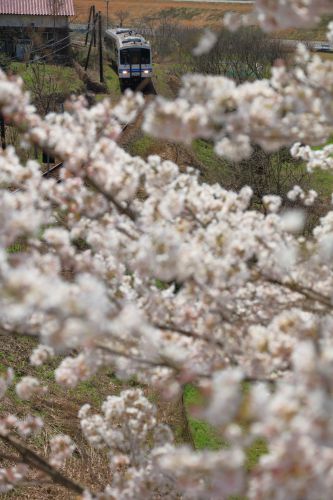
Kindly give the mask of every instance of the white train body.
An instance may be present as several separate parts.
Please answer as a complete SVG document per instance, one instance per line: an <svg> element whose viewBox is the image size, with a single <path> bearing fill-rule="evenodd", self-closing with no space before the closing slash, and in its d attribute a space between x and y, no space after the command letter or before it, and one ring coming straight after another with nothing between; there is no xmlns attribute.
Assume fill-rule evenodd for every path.
<svg viewBox="0 0 333 500"><path fill-rule="evenodd" d="M136 79L151 78L153 73L151 48L149 42L145 40L143 36L130 29L122 28L106 29L104 40L108 55L118 73L120 80L131 80Z"/></svg>

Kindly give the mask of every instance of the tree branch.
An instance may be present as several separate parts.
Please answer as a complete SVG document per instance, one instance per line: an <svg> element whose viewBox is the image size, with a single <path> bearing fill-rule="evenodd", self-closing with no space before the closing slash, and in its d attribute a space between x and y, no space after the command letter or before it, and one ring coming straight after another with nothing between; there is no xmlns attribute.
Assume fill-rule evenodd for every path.
<svg viewBox="0 0 333 500"><path fill-rule="evenodd" d="M133 211L130 207L125 207L118 202L114 197L95 182L95 180L90 177L86 175L83 179L88 182L93 188L105 197L108 201L114 205L119 213L128 217L134 222L136 221L137 217L137 213Z"/></svg>
<svg viewBox="0 0 333 500"><path fill-rule="evenodd" d="M165 324L165 325L158 323L153 322L152 325L154 327L164 331L171 331L177 333L177 334L185 336L210 343L220 347L223 348L225 347L223 342L215 339L203 334L203 335L196 332L191 331L184 329L181 328L175 325Z"/></svg>
<svg viewBox="0 0 333 500"><path fill-rule="evenodd" d="M45 459L41 457L36 453L18 441L15 437L8 435L0 435L0 439L5 443L15 449L20 455L23 462L43 472L52 478L53 482L65 487L66 488L79 494L83 494L85 490L82 486L65 476L60 472L49 464Z"/></svg>
<svg viewBox="0 0 333 500"><path fill-rule="evenodd" d="M293 292L298 293L311 300L316 301L332 310L332 302L330 298L312 289L294 282L283 282L275 278L270 278L264 275L263 274L264 279L268 282L272 284L277 285L281 287L286 288Z"/></svg>
<svg viewBox="0 0 333 500"><path fill-rule="evenodd" d="M149 360L137 357L133 355L131 355L125 352L118 351L115 349L104 344L103 344L98 343L94 346L99 349L104 350L115 356L119 357L123 357L139 363L153 367L164 367L170 369L174 369L176 368L170 365L172 364L167 364L162 361L161 362Z"/></svg>

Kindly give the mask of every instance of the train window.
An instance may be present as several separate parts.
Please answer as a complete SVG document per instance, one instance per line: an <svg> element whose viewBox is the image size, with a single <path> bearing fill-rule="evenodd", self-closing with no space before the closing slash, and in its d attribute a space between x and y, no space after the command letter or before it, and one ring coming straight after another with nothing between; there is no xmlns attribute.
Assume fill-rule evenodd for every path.
<svg viewBox="0 0 333 500"><path fill-rule="evenodd" d="M141 49L132 49L131 48L130 53L131 64L135 65L139 65L141 63L140 52L141 54Z"/></svg>
<svg viewBox="0 0 333 500"><path fill-rule="evenodd" d="M128 43L139 42L139 44L142 40L141 38L128 38L124 40L123 41L124 44Z"/></svg>
<svg viewBox="0 0 333 500"><path fill-rule="evenodd" d="M150 64L150 50L148 49L141 49L141 64Z"/></svg>
<svg viewBox="0 0 333 500"><path fill-rule="evenodd" d="M121 54L120 59L120 64L125 64L123 65L129 64L133 65L146 64L150 64L150 51L149 49L139 48L130 48L128 49L122 49L120 53Z"/></svg>
<svg viewBox="0 0 333 500"><path fill-rule="evenodd" d="M129 51L127 50L121 50L120 53L120 64L124 65L129 64L130 64Z"/></svg>

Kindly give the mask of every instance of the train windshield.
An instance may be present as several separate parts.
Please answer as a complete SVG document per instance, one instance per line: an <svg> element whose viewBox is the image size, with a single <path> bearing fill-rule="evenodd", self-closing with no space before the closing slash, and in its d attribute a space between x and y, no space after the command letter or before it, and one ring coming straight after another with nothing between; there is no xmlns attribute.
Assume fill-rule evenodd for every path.
<svg viewBox="0 0 333 500"><path fill-rule="evenodd" d="M139 65L150 64L150 50L145 48L127 48L120 51L120 64L125 65Z"/></svg>

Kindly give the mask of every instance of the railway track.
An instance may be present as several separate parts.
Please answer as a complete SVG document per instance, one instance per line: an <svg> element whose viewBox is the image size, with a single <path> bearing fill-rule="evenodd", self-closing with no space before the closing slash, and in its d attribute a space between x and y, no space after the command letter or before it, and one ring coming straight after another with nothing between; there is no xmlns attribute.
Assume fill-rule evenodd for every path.
<svg viewBox="0 0 333 500"><path fill-rule="evenodd" d="M63 162L60 162L52 167L48 170L42 174L42 177L47 178L54 178L58 175L56 175L60 170L63 166Z"/></svg>

